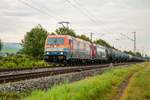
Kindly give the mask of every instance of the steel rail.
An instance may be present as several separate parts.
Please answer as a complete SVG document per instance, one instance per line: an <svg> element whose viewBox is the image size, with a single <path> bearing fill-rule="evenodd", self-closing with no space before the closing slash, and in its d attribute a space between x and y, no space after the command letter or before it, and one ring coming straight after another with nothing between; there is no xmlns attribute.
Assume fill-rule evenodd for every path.
<svg viewBox="0 0 150 100"><path fill-rule="evenodd" d="M27 71L21 70L17 72L9 73L0 74L0 84L11 82L15 82L18 81L31 79L43 77L57 75L62 74L75 72L79 72L89 70L101 68L108 67L112 64L104 64L102 65L95 65L83 67L84 66L80 67L82 66L76 67L71 67L67 68L69 67L60 68L62 67L58 68L48 68L45 70L32 69L32 71ZM131 63L122 63L120 64L113 64L113 66L127 65Z"/></svg>

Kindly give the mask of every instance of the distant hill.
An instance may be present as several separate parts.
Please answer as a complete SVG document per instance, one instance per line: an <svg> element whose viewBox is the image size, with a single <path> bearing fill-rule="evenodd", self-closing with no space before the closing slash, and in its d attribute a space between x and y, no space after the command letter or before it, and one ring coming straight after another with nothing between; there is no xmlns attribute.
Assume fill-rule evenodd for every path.
<svg viewBox="0 0 150 100"><path fill-rule="evenodd" d="M21 43L13 43L3 42L3 44L2 51L0 52L9 53L16 53L23 47L19 44Z"/></svg>

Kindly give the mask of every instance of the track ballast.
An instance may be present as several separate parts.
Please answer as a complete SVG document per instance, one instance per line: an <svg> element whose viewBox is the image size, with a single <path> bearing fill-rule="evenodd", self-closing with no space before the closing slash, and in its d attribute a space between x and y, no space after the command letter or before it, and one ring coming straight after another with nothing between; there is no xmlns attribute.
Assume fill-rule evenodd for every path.
<svg viewBox="0 0 150 100"><path fill-rule="evenodd" d="M96 69L103 68L111 66L111 64L101 64L103 65L99 65L85 66L87 67L83 66L65 67L51 68L47 68L33 69L23 70L13 71L15 70L11 71L9 69L8 73L7 71L3 72L0 72L0 84L11 82L15 82L18 81L31 79L43 77L56 75L68 73L79 72L83 71ZM113 64L113 66L125 65L132 64L130 63L121 63L117 64Z"/></svg>

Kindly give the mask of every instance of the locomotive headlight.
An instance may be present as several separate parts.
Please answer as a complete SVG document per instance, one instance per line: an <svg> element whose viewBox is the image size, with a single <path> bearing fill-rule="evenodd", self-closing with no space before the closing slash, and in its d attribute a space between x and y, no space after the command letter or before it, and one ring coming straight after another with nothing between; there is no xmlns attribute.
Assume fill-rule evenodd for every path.
<svg viewBox="0 0 150 100"><path fill-rule="evenodd" d="M46 52L46 54L49 54L49 52Z"/></svg>
<svg viewBox="0 0 150 100"><path fill-rule="evenodd" d="M60 52L60 54L63 54L63 52Z"/></svg>

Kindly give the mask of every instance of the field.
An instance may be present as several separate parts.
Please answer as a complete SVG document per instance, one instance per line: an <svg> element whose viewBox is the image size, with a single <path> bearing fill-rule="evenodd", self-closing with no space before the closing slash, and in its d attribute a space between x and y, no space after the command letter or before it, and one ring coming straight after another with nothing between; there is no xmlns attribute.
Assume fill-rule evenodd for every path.
<svg viewBox="0 0 150 100"><path fill-rule="evenodd" d="M16 53L23 47L18 43L8 43L4 42L3 44L2 51L0 52L9 53Z"/></svg>
<svg viewBox="0 0 150 100"><path fill-rule="evenodd" d="M56 86L49 90L45 92L46 91L35 91L28 97L24 100L113 100L119 92L120 90L120 85L127 79L131 76L135 74L139 71L141 72L141 69L146 69L142 71L149 69L149 73L150 71L150 65L149 67L147 63L143 65L139 64L137 65L133 65L132 67L113 69L105 71L102 75L97 75L99 76L92 77L76 82L69 84L65 84L58 86ZM129 100L137 100L135 99L126 99ZM149 81L146 81L145 84L147 83L147 85ZM141 77L143 78L144 76L142 75ZM146 92L147 96L149 92L148 93ZM138 100L142 100L144 99L140 99ZM138 81L140 81L139 79ZM131 96L132 98L132 95Z"/></svg>

